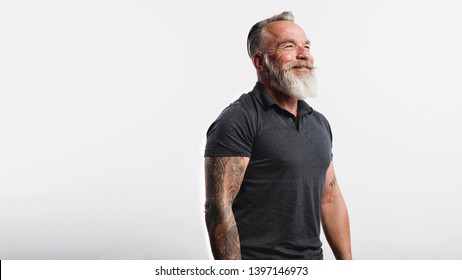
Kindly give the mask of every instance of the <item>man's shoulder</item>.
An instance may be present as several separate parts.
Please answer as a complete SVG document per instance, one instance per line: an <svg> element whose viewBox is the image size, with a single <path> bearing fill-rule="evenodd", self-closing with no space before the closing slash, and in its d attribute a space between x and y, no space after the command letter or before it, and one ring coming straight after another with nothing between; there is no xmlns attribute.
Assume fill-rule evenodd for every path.
<svg viewBox="0 0 462 280"><path fill-rule="evenodd" d="M258 101L255 92L251 91L250 92L242 94L241 96L229 105L222 111L221 116L226 115L237 115L254 116L256 112L257 114L258 108Z"/></svg>
<svg viewBox="0 0 462 280"><path fill-rule="evenodd" d="M313 110L312 115L318 119L322 120L323 121L327 121L327 119L324 114L314 109Z"/></svg>
<svg viewBox="0 0 462 280"><path fill-rule="evenodd" d="M330 124L327 118L321 113L319 111L313 110L311 117L326 130L328 131L332 139L332 133Z"/></svg>
<svg viewBox="0 0 462 280"><path fill-rule="evenodd" d="M237 106L247 110L256 110L257 108L258 100L257 93L253 91L251 91L247 93L243 93L238 99L233 102L230 106Z"/></svg>
<svg viewBox="0 0 462 280"><path fill-rule="evenodd" d="M207 140L205 156L227 156L231 155L250 156L251 152L252 144L255 135L257 131L257 115L254 109L255 107L251 93L247 93L241 95L238 99L226 107L208 129L207 134Z"/></svg>

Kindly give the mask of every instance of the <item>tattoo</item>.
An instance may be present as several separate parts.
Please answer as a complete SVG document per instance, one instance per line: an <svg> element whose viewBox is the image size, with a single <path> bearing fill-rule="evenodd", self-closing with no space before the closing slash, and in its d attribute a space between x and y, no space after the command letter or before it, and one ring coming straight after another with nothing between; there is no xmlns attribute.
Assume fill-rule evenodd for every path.
<svg viewBox="0 0 462 280"><path fill-rule="evenodd" d="M330 183L329 184L330 187L334 188L337 184L336 176L334 174L334 176Z"/></svg>
<svg viewBox="0 0 462 280"><path fill-rule="evenodd" d="M240 244L238 231L232 210L232 204L239 191L245 171L245 162L243 157L211 157L206 159L206 201L205 205L206 219L213 254L216 259L240 259Z"/></svg>
<svg viewBox="0 0 462 280"><path fill-rule="evenodd" d="M215 231L215 243L212 247L212 251L216 259L241 259L240 247L240 243L238 231L234 218L232 218L231 224L229 224L225 231L218 227L217 227Z"/></svg>

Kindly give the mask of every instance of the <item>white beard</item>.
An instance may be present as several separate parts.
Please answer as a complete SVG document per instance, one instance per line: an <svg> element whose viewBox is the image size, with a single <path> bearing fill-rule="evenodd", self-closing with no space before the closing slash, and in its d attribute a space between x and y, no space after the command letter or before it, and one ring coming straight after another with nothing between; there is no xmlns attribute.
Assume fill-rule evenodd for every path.
<svg viewBox="0 0 462 280"><path fill-rule="evenodd" d="M309 63L311 68L310 72L305 74L299 75L294 74L290 70L294 65L285 66L287 69L278 68L275 64L271 62L267 55L264 55L264 61L266 65L270 86L275 88L280 91L298 100L302 100L311 97L317 97L317 82L316 77L314 71L314 67ZM307 63L307 61L299 63Z"/></svg>

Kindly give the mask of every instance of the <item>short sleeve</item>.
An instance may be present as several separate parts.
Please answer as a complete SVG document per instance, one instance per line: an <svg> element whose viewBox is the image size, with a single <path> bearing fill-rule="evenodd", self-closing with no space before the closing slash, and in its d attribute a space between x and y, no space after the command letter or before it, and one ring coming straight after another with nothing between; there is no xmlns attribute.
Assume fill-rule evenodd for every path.
<svg viewBox="0 0 462 280"><path fill-rule="evenodd" d="M255 135L255 118L238 103L233 103L224 110L216 120L212 123L207 132L207 139L205 151L205 157L231 156L245 156L250 157L252 149L253 140Z"/></svg>
<svg viewBox="0 0 462 280"><path fill-rule="evenodd" d="M332 132L331 127L327 119L323 116L324 121L325 125L326 128L328 132L330 137L331 147L331 162L333 159L333 153L332 149L333 143L333 136Z"/></svg>

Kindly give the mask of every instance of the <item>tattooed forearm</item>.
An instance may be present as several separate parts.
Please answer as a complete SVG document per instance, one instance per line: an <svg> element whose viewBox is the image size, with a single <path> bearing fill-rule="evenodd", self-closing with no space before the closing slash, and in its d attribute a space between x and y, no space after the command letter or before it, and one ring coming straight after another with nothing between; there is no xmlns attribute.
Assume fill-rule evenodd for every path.
<svg viewBox="0 0 462 280"><path fill-rule="evenodd" d="M210 239L213 254L216 259L240 259L240 244L238 231L232 210L232 204L239 191L242 181L248 160L242 157L210 157L205 159L206 183L206 201L205 205L206 221Z"/></svg>
<svg viewBox="0 0 462 280"><path fill-rule="evenodd" d="M225 223L217 226L215 229L213 237L210 236L212 251L215 259L241 259L240 244L239 236L237 227L233 217L229 219L230 224Z"/></svg>

